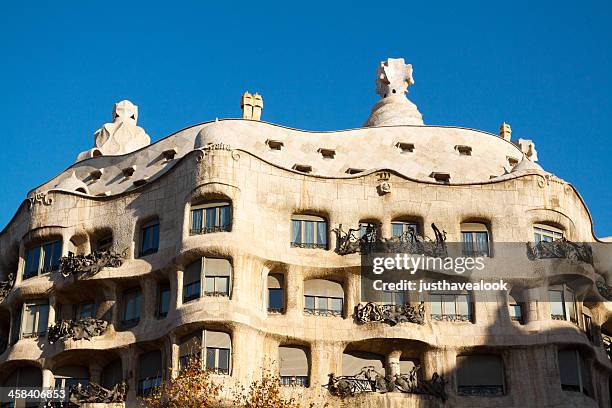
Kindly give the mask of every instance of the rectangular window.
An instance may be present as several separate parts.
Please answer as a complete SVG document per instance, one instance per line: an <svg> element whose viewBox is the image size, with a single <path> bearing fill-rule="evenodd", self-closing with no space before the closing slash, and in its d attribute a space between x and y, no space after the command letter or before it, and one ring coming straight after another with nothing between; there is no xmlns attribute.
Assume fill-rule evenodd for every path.
<svg viewBox="0 0 612 408"><path fill-rule="evenodd" d="M212 276L214 277L206 277L205 291L205 295L210 296L228 296L229 292L229 277Z"/></svg>
<svg viewBox="0 0 612 408"><path fill-rule="evenodd" d="M457 356L456 363L457 391L458 395L467 396L487 397L494 396L500 396L505 394L504 368L502 359L498 356L494 355L470 355L466 356Z"/></svg>
<svg viewBox="0 0 612 408"><path fill-rule="evenodd" d="M135 326L138 324L140 318L141 302L141 292L139 288L135 290L130 290L125 292L123 298L124 306L122 319L122 323L123 327L127 328Z"/></svg>
<svg viewBox="0 0 612 408"><path fill-rule="evenodd" d="M170 283L161 283L158 289L157 312L157 318L165 318L168 314L170 303Z"/></svg>
<svg viewBox="0 0 612 408"><path fill-rule="evenodd" d="M462 252L464 256L473 257L482 257L489 256L489 242L488 233L480 231L476 232L462 231L462 240L463 238L462 247L463 251Z"/></svg>
<svg viewBox="0 0 612 408"><path fill-rule="evenodd" d="M538 224L534 226L534 240L536 243L543 242L552 242L557 240L563 238L563 231L559 229L545 225Z"/></svg>
<svg viewBox="0 0 612 408"><path fill-rule="evenodd" d="M61 241L58 240L30 248L26 251L25 259L25 263L23 275L23 279L26 279L59 269L62 248Z"/></svg>
<svg viewBox="0 0 612 408"><path fill-rule="evenodd" d="M471 296L467 294L432 293L429 297L431 312L431 319L435 321L458 321L471 322L472 320L471 303Z"/></svg>
<svg viewBox="0 0 612 408"><path fill-rule="evenodd" d="M327 316L341 316L343 307L343 299L339 298L322 296L305 296L305 303L304 312L307 314Z"/></svg>
<svg viewBox="0 0 612 408"><path fill-rule="evenodd" d="M589 370L578 350L562 350L558 352L558 360L562 390L580 392L589 395L588 391L590 387L590 381Z"/></svg>
<svg viewBox="0 0 612 408"><path fill-rule="evenodd" d="M268 312L273 313L282 313L284 309L284 298L283 300L284 294L282 288L268 288Z"/></svg>
<svg viewBox="0 0 612 408"><path fill-rule="evenodd" d="M318 217L312 216L301 216L298 218L292 219L291 226L291 247L312 248L316 248L327 249L327 222Z"/></svg>
<svg viewBox="0 0 612 408"><path fill-rule="evenodd" d="M404 305L406 302L405 297L405 292L389 291L384 291L383 294L383 299L382 303L386 305Z"/></svg>
<svg viewBox="0 0 612 408"><path fill-rule="evenodd" d="M209 369L221 374L229 375L229 370L230 350L225 348L210 347L206 347L206 356L205 361L206 365L205 368Z"/></svg>
<svg viewBox="0 0 612 408"><path fill-rule="evenodd" d="M417 235L418 227L417 223L411 222L392 222L392 236L399 238L403 242L415 242Z"/></svg>
<svg viewBox="0 0 612 408"><path fill-rule="evenodd" d="M578 320L575 295L573 289L566 285L560 285L551 288L548 290L550 309L551 307L551 318L554 320L568 320L575 324L578 324Z"/></svg>
<svg viewBox="0 0 612 408"><path fill-rule="evenodd" d="M49 306L47 302L41 302L33 302L24 304L21 335L22 338L28 338L44 336L47 330L48 324L48 316Z"/></svg>
<svg viewBox="0 0 612 408"><path fill-rule="evenodd" d="M141 247L140 256L144 256L156 253L159 247L159 223L155 223L144 226L141 231Z"/></svg>
<svg viewBox="0 0 612 408"><path fill-rule="evenodd" d="M201 279L203 264L203 259L199 259L191 264L187 267L184 273L183 282L183 304L188 302L199 298L201 291Z"/></svg>
<svg viewBox="0 0 612 408"><path fill-rule="evenodd" d="M523 315L522 304L515 302L517 301L511 300L508 306L509 310L510 319L517 322L522 323L523 321Z"/></svg>
<svg viewBox="0 0 612 408"><path fill-rule="evenodd" d="M226 231L231 231L231 210L230 203L211 203L193 207L191 211L191 223L190 234L192 235Z"/></svg>

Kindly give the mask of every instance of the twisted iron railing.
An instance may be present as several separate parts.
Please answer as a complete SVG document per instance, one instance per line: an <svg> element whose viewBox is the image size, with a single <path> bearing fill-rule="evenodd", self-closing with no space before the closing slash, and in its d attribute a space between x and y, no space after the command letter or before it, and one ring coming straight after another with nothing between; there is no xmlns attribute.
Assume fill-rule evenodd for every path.
<svg viewBox="0 0 612 408"><path fill-rule="evenodd" d="M108 326L108 322L104 320L88 317L87 318L81 319L75 321L71 320L64 320L60 321L48 329L48 333L47 340L52 344L62 339L68 339L79 340L83 339L90 340L94 337L102 335Z"/></svg>
<svg viewBox="0 0 612 408"><path fill-rule="evenodd" d="M7 276L7 279L1 282L0 283L0 304L6 298L13 287L15 283L15 275L16 274L12 273Z"/></svg>
<svg viewBox="0 0 612 408"><path fill-rule="evenodd" d="M125 254L118 254L108 250L98 250L86 255L76 255L70 252L68 256L60 258L60 266L59 271L63 277L67 277L71 275L85 275L90 276L94 275L104 268L109 267L116 268L121 266L125 258Z"/></svg>
<svg viewBox="0 0 612 408"><path fill-rule="evenodd" d="M593 265L593 258L592 249L590 245L586 243L575 243L563 238L553 241L527 242L527 256L530 260L545 259L566 259L578 261Z"/></svg>
<svg viewBox="0 0 612 408"><path fill-rule="evenodd" d="M331 394L341 397L352 397L358 394L369 392L377 392L382 393L398 391L403 393L422 394L432 395L445 401L448 398L445 389L447 381L435 372L430 380L423 380L419 379L417 374L420 367L415 365L409 374L398 374L386 377L376 371L373 366L367 366L362 368L358 374L353 376L337 376L334 374L329 374L329 379L326 387Z"/></svg>
<svg viewBox="0 0 612 408"><path fill-rule="evenodd" d="M354 316L358 323L383 322L393 326L399 323L408 322L422 325L425 321L425 311L423 302L415 306L407 304L401 305L378 304L371 302L356 305Z"/></svg>

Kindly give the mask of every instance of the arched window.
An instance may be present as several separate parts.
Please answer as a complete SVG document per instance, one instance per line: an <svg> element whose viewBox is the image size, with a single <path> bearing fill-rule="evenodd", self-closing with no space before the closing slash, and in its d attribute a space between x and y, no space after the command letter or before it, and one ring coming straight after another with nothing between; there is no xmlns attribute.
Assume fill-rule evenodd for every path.
<svg viewBox="0 0 612 408"><path fill-rule="evenodd" d="M231 231L231 203L228 201L212 201L193 206L191 206L191 221L190 234L192 235L226 231Z"/></svg>
<svg viewBox="0 0 612 408"><path fill-rule="evenodd" d="M589 396L590 384L589 368L585 362L583 357L578 350L560 350L558 353L558 359L560 375L561 388L566 391L570 391L581 392Z"/></svg>
<svg viewBox="0 0 612 408"><path fill-rule="evenodd" d="M23 272L23 280L56 270L59 268L62 251L62 240L53 240L39 245L33 246L27 249L25 255L25 262Z"/></svg>
<svg viewBox="0 0 612 408"><path fill-rule="evenodd" d="M333 316L341 316L343 308L344 292L341 284L332 281L320 279L313 279L304 282L304 313L310 315Z"/></svg>
<svg viewBox="0 0 612 408"><path fill-rule="evenodd" d="M328 234L327 227L327 221L321 217L309 215L294 215L291 219L291 247L310 248L314 248L327 249L327 238Z"/></svg>
<svg viewBox="0 0 612 408"><path fill-rule="evenodd" d="M183 303L200 298L203 293L206 296L222 296L229 297L231 290L231 283L232 267L229 260L220 258L205 258L203 257L188 265L185 271L183 281Z"/></svg>
<svg viewBox="0 0 612 408"><path fill-rule="evenodd" d="M179 364L180 368L185 368L190 358L195 358L200 361L206 369L212 370L219 374L229 375L231 371L231 338L229 334L221 331L203 330L199 330L189 335L185 336L180 339L179 352Z"/></svg>
<svg viewBox="0 0 612 408"><path fill-rule="evenodd" d="M501 357L494 355L473 355L457 356L457 394L467 396L499 396L505 394L504 377L504 367Z"/></svg>
<svg viewBox="0 0 612 408"><path fill-rule="evenodd" d="M140 355L138 363L138 378L137 391L138 395L143 396L149 395L154 388L160 386L162 382L163 365L162 360L162 353L158 350L154 350Z"/></svg>
<svg viewBox="0 0 612 408"><path fill-rule="evenodd" d="M268 313L283 313L284 309L284 277L282 274L270 273L267 277L267 309Z"/></svg>
<svg viewBox="0 0 612 408"><path fill-rule="evenodd" d="M292 346L279 346L279 359L281 384L285 386L292 386L309 387L309 363L308 350L302 347Z"/></svg>
<svg viewBox="0 0 612 408"><path fill-rule="evenodd" d="M563 230L549 225L541 224L534 224L533 228L534 232L534 239L535 243L544 242L551 242L563 238L564 235Z"/></svg>
<svg viewBox="0 0 612 408"><path fill-rule="evenodd" d="M464 256L473 257L479 257L490 256L489 243L489 233L486 224L480 223L462 223L460 227L462 235L462 252Z"/></svg>

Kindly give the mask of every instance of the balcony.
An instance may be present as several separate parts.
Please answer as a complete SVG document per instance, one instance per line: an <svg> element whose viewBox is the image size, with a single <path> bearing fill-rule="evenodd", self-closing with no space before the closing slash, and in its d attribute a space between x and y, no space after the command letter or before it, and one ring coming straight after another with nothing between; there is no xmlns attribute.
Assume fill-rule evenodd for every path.
<svg viewBox="0 0 612 408"><path fill-rule="evenodd" d="M108 250L98 250L86 255L76 255L70 252L68 256L60 258L60 266L59 271L63 277L68 277L72 275L77 276L92 276L96 274L102 269L106 267L116 268L121 266L126 255L120 255Z"/></svg>
<svg viewBox="0 0 612 408"><path fill-rule="evenodd" d="M590 245L586 243L575 243L563 238L552 241L529 242L525 245L527 246L527 256L530 260L553 259L567 259L587 263L593 265L593 260L592 249Z"/></svg>
<svg viewBox="0 0 612 408"><path fill-rule="evenodd" d="M7 279L1 282L0 283L0 304L6 298L13 287L15 282L15 274L12 273L7 276Z"/></svg>
<svg viewBox="0 0 612 408"><path fill-rule="evenodd" d="M423 302L416 306L406 304L402 305L380 304L370 302L365 304L360 304L356 306L354 316L358 323L383 322L393 326L400 323L408 322L423 325L425 321L425 313Z"/></svg>
<svg viewBox="0 0 612 408"><path fill-rule="evenodd" d="M309 386L309 381L308 376L281 376L280 379L280 383L282 386L297 387L303 387L305 388Z"/></svg>
<svg viewBox="0 0 612 408"><path fill-rule="evenodd" d="M48 341L52 344L62 339L67 340L65 339L79 340L83 339L90 340L94 337L102 335L108 326L108 322L104 320L88 317L87 318L81 319L75 321L71 320L63 320L50 327L48 331Z"/></svg>
<svg viewBox="0 0 612 408"><path fill-rule="evenodd" d="M221 232L227 232L231 231L231 225L220 225L216 226L203 226L202 228L196 229L190 229L190 235L198 235L210 233Z"/></svg>
<svg viewBox="0 0 612 408"><path fill-rule="evenodd" d="M410 373L404 374L399 374L393 377L388 378L378 372L371 366L369 367L363 367L357 375L351 376L336 376L330 373L328 384L325 386L332 395L343 397L353 397L359 394L373 392L381 393L394 392L429 395L440 399L445 402L448 397L446 393L445 388L447 381L436 372L430 380L423 380L419 379L417 373L420 367L415 366Z"/></svg>

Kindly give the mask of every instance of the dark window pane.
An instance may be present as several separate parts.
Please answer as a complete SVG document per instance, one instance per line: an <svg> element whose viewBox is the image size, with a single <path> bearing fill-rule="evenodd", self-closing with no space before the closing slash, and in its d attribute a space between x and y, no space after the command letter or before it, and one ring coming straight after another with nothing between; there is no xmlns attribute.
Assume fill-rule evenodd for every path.
<svg viewBox="0 0 612 408"><path fill-rule="evenodd" d="M283 311L283 289L277 288L269 288L268 291L268 309L275 311Z"/></svg>

